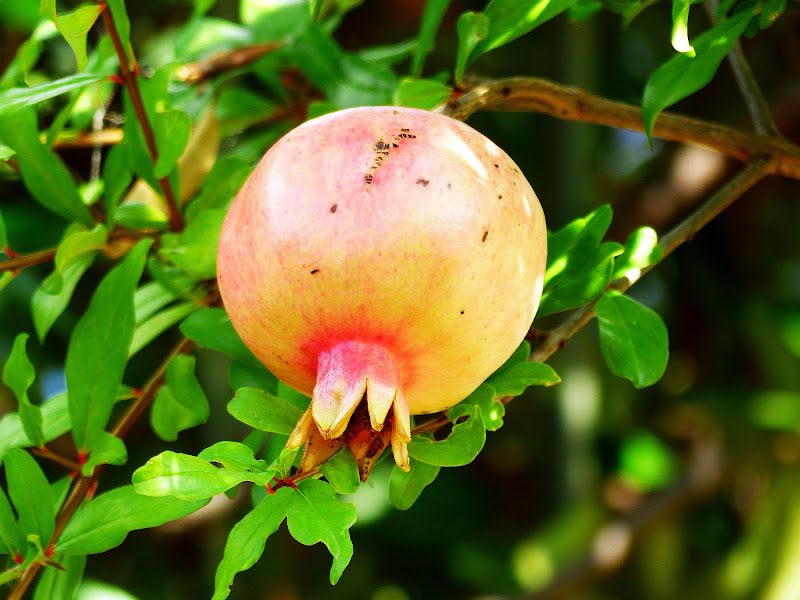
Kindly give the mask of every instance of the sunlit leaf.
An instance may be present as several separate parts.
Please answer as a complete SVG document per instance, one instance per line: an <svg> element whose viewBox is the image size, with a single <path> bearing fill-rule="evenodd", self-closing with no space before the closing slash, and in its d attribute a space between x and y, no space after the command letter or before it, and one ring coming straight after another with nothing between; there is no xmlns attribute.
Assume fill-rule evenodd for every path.
<svg viewBox="0 0 800 600"><path fill-rule="evenodd" d="M610 290L601 297L595 308L600 334L601 351L612 373L630 380L637 387L647 387L660 379L666 367L669 354L667 329L659 315L647 307L617 291Z"/></svg>
<svg viewBox="0 0 800 600"><path fill-rule="evenodd" d="M102 431L96 437L92 449L86 462L82 467L81 471L84 476L90 476L93 474L95 467L103 464L122 465L126 463L128 458L127 449L123 441L118 437L106 431Z"/></svg>
<svg viewBox="0 0 800 600"><path fill-rule="evenodd" d="M304 411L286 400L257 389L244 388L237 390L236 395L228 404L228 412L238 420L257 429L286 435L291 434Z"/></svg>
<svg viewBox="0 0 800 600"><path fill-rule="evenodd" d="M181 321L186 317L201 308L199 304L192 302L183 302L162 311L158 313L136 327L129 352L129 356L133 356L148 344L164 332Z"/></svg>
<svg viewBox="0 0 800 600"><path fill-rule="evenodd" d="M484 14L471 11L467 11L460 16L457 23L457 31L459 43L456 59L455 72L454 77L456 84L460 85L465 70L468 64L468 58L477 45L488 35L490 27L490 22L488 17Z"/></svg>
<svg viewBox="0 0 800 600"><path fill-rule="evenodd" d="M663 248L658 245L658 238L656 233L651 227L640 227L630 234L625 243L625 251L615 259L614 271L612 279L617 279L625 276L632 271L636 272L658 262L663 254Z"/></svg>
<svg viewBox="0 0 800 600"><path fill-rule="evenodd" d="M226 210L207 210L198 215L181 234L171 234L162 238L161 255L167 258L189 275L199 280L215 278L216 272L216 262L217 248L222 224L226 214Z"/></svg>
<svg viewBox="0 0 800 600"><path fill-rule="evenodd" d="M447 410L447 415L450 420L455 422L462 417L467 417L472 414L475 406L479 407L482 420L486 429L490 431L494 431L502 427L505 413L505 405L501 402L497 400L495 389L490 385L483 383L465 399L451 408Z"/></svg>
<svg viewBox="0 0 800 600"><path fill-rule="evenodd" d="M236 194L242 186L252 171L252 167L242 159L234 156L228 156L216 162L203 183L200 193L188 206L185 212L186 219L191 222L204 212L210 210L227 210Z"/></svg>
<svg viewBox="0 0 800 600"><path fill-rule="evenodd" d="M131 531L158 526L162 524L190 514L207 504L207 500L184 501L171 497L150 497L137 494L131 484L111 490L83 505L69 521L56 545L56 552L67 554L98 554L120 545Z"/></svg>
<svg viewBox="0 0 800 600"><path fill-rule="evenodd" d="M55 529L55 509L51 489L45 476L38 464L27 452L18 448L11 448L5 454L4 459L6 478L9 496L17 513L19 525L25 536L36 535L43 545L49 543Z"/></svg>
<svg viewBox="0 0 800 600"><path fill-rule="evenodd" d="M85 566L87 559L85 555L54 555L53 561L59 565L62 569L52 568L46 568L38 581L33 600L73 600L75 597L82 580Z"/></svg>
<svg viewBox="0 0 800 600"><path fill-rule="evenodd" d="M230 319L224 309L208 308L199 311L186 318L180 326L181 333L201 346L224 353L245 364L256 367L264 367L245 345L232 326Z"/></svg>
<svg viewBox="0 0 800 600"><path fill-rule="evenodd" d="M642 103L643 119L648 140L652 144L652 132L658 114L664 109L701 89L712 80L721 62L744 31L754 13L754 8L737 13L696 38L693 44L696 56L692 57L687 54L677 54L661 65L651 74L644 88Z"/></svg>
<svg viewBox="0 0 800 600"><path fill-rule="evenodd" d="M169 441L175 441L180 432L206 422L210 414L210 408L208 400L195 374L195 357L188 355L177 355L169 363L166 374L166 385L160 389L151 409L151 423L154 431L163 439Z"/></svg>
<svg viewBox="0 0 800 600"><path fill-rule="evenodd" d="M433 80L404 78L401 83L395 94L393 103L398 106L403 106L428 110L432 110L450 98L452 92L452 88L437 81Z"/></svg>
<svg viewBox="0 0 800 600"><path fill-rule="evenodd" d="M672 16L673 24L671 38L671 42L674 49L678 52L684 53L690 57L694 57L696 54L694 49L690 43L688 37L688 19L692 0L672 0Z"/></svg>
<svg viewBox="0 0 800 600"><path fill-rule="evenodd" d="M389 484L389 498L391 503L400 510L407 510L413 505L427 486L433 482L439 473L441 467L422 462L411 458L410 463L410 471L406 472L394 465Z"/></svg>
<svg viewBox="0 0 800 600"><path fill-rule="evenodd" d="M484 445L486 437L486 430L480 415L480 408L476 406L467 420L454 426L449 436L441 441L434 441L428 438L415 437L408 445L408 451L410 456L428 464L449 467L462 466L471 463L480 452Z"/></svg>
<svg viewBox="0 0 800 600"><path fill-rule="evenodd" d="M217 462L226 468L250 470L256 472L267 472L267 463L263 460L254 458L254 449L244 444L231 441L221 441L203 450L197 457L212 462Z"/></svg>
<svg viewBox="0 0 800 600"><path fill-rule="evenodd" d="M521 395L528 386L552 386L562 381L557 373L549 365L537 362L524 362L515 365L487 379L487 383L495 389L496 394L503 396L508 395L514 396Z"/></svg>
<svg viewBox="0 0 800 600"><path fill-rule="evenodd" d="M346 450L337 453L320 466L319 469L333 488L336 493L341 494L352 494L357 490L360 484L360 480L358 466L352 452Z"/></svg>
<svg viewBox="0 0 800 600"><path fill-rule="evenodd" d="M68 13L57 14L56 0L40 0L40 14L54 23L59 31L74 51L78 70L81 71L85 69L88 61L87 52L87 35L103 8L99 5L93 4L85 4Z"/></svg>
<svg viewBox="0 0 800 600"><path fill-rule="evenodd" d="M155 166L154 173L155 177L160 178L167 176L177 163L187 146L191 135L192 125L191 119L185 111L177 109L173 109L161 113L157 113L153 125L158 151L158 160Z"/></svg>
<svg viewBox="0 0 800 600"><path fill-rule="evenodd" d="M287 512L287 523L289 531L296 540L305 545L312 545L320 541L327 546L333 557L333 562L330 572L330 580L333 585L337 582L352 557L353 548L348 529L356 522L355 505L341 502L330 485L324 481L310 479L300 482L291 498Z"/></svg>
<svg viewBox="0 0 800 600"><path fill-rule="evenodd" d="M34 105L54 97L105 79L104 75L90 74L76 74L32 87L12 88L0 91L0 117L17 113L22 108ZM2 132L0 139L14 147Z"/></svg>

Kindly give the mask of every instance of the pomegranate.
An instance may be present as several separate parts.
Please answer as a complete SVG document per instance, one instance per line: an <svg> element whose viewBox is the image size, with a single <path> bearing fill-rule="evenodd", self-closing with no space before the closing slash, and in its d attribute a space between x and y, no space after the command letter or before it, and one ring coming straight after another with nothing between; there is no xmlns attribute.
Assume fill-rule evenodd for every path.
<svg viewBox="0 0 800 600"><path fill-rule="evenodd" d="M367 107L344 110L314 119L289 132L267 152L235 199L223 225L218 252L218 282L223 301L238 334L264 365L289 386L313 398L286 446L306 445L300 469L312 469L347 444L356 458L363 481L385 447L390 444L398 466L409 469L410 415L443 411L464 399L510 356L528 331L541 297L546 259L546 230L543 212L534 191L509 156L483 135L459 121L428 111L395 107Z"/></svg>

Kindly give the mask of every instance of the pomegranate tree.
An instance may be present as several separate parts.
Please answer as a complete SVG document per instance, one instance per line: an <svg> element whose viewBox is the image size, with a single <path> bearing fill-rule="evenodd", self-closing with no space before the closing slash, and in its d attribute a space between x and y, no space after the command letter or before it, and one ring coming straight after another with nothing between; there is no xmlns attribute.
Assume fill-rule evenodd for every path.
<svg viewBox="0 0 800 600"><path fill-rule="evenodd" d="M236 197L222 229L218 258L218 277L221 294L234 327L250 349L280 380L313 399L288 442L289 448L306 444L300 469L311 469L348 444L365 479L383 449L390 444L398 466L409 469L407 445L411 438L410 415L443 411L464 399L511 355L529 329L541 296L546 259L546 224L537 196L510 157L482 134L454 119L422 110L393 107L370 107L345 110L316 118L289 132L268 151Z"/></svg>

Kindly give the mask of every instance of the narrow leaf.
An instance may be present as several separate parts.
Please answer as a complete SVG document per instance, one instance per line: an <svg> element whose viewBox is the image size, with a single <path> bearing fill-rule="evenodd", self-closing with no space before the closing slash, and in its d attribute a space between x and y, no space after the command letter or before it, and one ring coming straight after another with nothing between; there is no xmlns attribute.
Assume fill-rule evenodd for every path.
<svg viewBox="0 0 800 600"><path fill-rule="evenodd" d="M210 413L208 400L195 375L195 357L188 355L180 355L174 357L168 365L166 375L166 386L162 387L153 405L151 415L151 422L154 430L163 440L174 441L180 432L206 422Z"/></svg>
<svg viewBox="0 0 800 600"><path fill-rule="evenodd" d="M454 426L449 436L444 440L436 442L428 438L415 438L407 445L410 456L428 464L449 467L461 466L471 463L480 452L485 442L486 430L480 416L480 409L476 406L467 420Z"/></svg>
<svg viewBox="0 0 800 600"><path fill-rule="evenodd" d="M87 559L85 555L64 556L56 555L52 559L63 569L49 568L45 569L37 585L33 600L74 600L82 580Z"/></svg>
<svg viewBox="0 0 800 600"><path fill-rule="evenodd" d="M467 11L460 16L457 22L457 31L459 43L456 60L455 73L455 80L456 84L460 85L462 80L463 74L468 64L468 58L477 45L486 37L489 32L490 24L489 18L484 14L471 11Z"/></svg>
<svg viewBox="0 0 800 600"><path fill-rule="evenodd" d="M696 53L694 57L683 54L675 55L656 69L651 75L647 82L643 93L642 106L645 131L652 146L652 132L658 114L664 109L694 93L709 83L715 74L721 62L744 31L754 13L754 8L742 11L715 26L696 38L693 45Z"/></svg>
<svg viewBox="0 0 800 600"><path fill-rule="evenodd" d="M673 25L671 39L672 46L678 52L684 53L690 57L694 57L696 53L688 39L688 18L692 2L689 0L672 0L672 15Z"/></svg>
<svg viewBox="0 0 800 600"><path fill-rule="evenodd" d="M638 388L646 387L658 381L664 373L669 355L667 330L659 315L635 300L616 291L612 290L605 293L598 302L595 308L600 334L601 351L612 373L630 380Z"/></svg>
<svg viewBox="0 0 800 600"><path fill-rule="evenodd" d="M170 497L157 498L138 495L130 484L104 493L82 507L67 524L56 545L56 552L67 554L98 554L120 545L130 531L158 526L166 522L174 520L192 513L207 504L206 499L187 502Z"/></svg>
<svg viewBox="0 0 800 600"><path fill-rule="evenodd" d="M25 536L15 518L9 500L2 488L0 488L0 540L10 552L13 555L24 555L26 548L26 541Z"/></svg>
<svg viewBox="0 0 800 600"><path fill-rule="evenodd" d="M13 88L0 91L0 116L12 115L24 107L31 106L65 93L78 89L105 79L104 75L88 74L77 74L31 87ZM4 142L9 143L4 135L0 135Z"/></svg>
<svg viewBox="0 0 800 600"><path fill-rule="evenodd" d="M65 165L57 155L40 141L36 113L32 108L24 108L12 114L0 110L0 140L15 150L23 182L34 198L49 210L58 214L68 220L75 220L92 226L93 220L88 208L84 205L75 182Z"/></svg>
<svg viewBox="0 0 800 600"><path fill-rule="evenodd" d="M407 510L413 505L427 486L433 482L439 473L441 467L425 463L411 458L410 463L410 469L407 473L395 465L390 478L389 487L389 501L400 510Z"/></svg>
<svg viewBox="0 0 800 600"><path fill-rule="evenodd" d="M139 287L134 296L134 300L135 320L138 325L178 298L173 291L166 288L156 281L151 281Z"/></svg>
<svg viewBox="0 0 800 600"><path fill-rule="evenodd" d="M35 379L35 370L26 353L26 344L29 337L28 333L21 333L15 339L11 353L4 367L2 377L4 382L14 393L18 401L18 413L25 432L29 439L33 441L36 446L43 447L45 443L42 428L42 416L40 407L33 404L30 400L27 392Z"/></svg>
<svg viewBox="0 0 800 600"><path fill-rule="evenodd" d="M275 532L286 517L288 507L294 491L287 487L277 490L275 494L266 496L259 504L234 526L227 540L224 555L218 567L215 578L215 588L212 600L223 600L228 597L235 575L250 568L256 563L263 553L267 538Z"/></svg>
<svg viewBox="0 0 800 600"><path fill-rule="evenodd" d="M186 317L201 308L201 305L193 302L184 302L163 310L138 326L135 329L129 352L129 357L133 356L164 332L181 321Z"/></svg>
<svg viewBox="0 0 800 600"><path fill-rule="evenodd" d="M290 533L297 541L305 545L312 545L320 541L327 546L333 557L333 562L330 573L330 580L333 585L337 582L352 557L353 548L348 529L356 522L355 504L341 502L330 485L324 481L311 479L300 482L290 501L287 512L287 525Z"/></svg>
<svg viewBox="0 0 800 600"><path fill-rule="evenodd" d="M48 544L55 529L55 511L51 488L42 470L33 458L24 450L17 448L12 448L5 453L4 460L9 495L19 517L19 525L24 535L37 535L42 544Z"/></svg>
<svg viewBox="0 0 800 600"><path fill-rule="evenodd" d="M246 469L218 468L207 461L193 456L166 451L150 459L148 463L134 472L132 480L137 493L148 496L172 496L185 500L194 500L209 498L245 481L251 481L261 486L271 482L274 472L263 472L255 473Z"/></svg>
<svg viewBox="0 0 800 600"><path fill-rule="evenodd" d="M257 389L249 388L238 389L235 396L228 404L228 412L238 420L250 426L260 430L282 434L291 434L303 413L303 411L285 399L277 397Z"/></svg>
<svg viewBox="0 0 800 600"><path fill-rule="evenodd" d="M413 77L420 77L426 58L433 49L435 39L442 20L452 0L427 0L425 8L423 13L416 47L411 62L410 72Z"/></svg>
<svg viewBox="0 0 800 600"><path fill-rule="evenodd" d="M144 267L148 250L153 240L141 240L129 253L126 258L105 277L96 290L87 311L75 327L68 347L65 367L74 437L78 449L85 452L91 449L95 439L106 426L119 387L121 383L135 326L133 297Z"/></svg>
<svg viewBox="0 0 800 600"><path fill-rule="evenodd" d="M511 367L496 376L492 375L486 382L494 388L497 395L503 396L508 395L514 396L521 395L527 387L534 385L551 386L558 383L562 380L553 369L548 365L536 362L524 362Z"/></svg>

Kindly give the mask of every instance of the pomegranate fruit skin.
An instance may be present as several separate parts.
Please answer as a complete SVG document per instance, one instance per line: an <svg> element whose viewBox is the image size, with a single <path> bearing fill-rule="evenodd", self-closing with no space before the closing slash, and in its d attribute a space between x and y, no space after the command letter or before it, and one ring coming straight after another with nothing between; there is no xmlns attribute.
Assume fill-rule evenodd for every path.
<svg viewBox="0 0 800 600"><path fill-rule="evenodd" d="M441 411L463 400L511 355L527 333L541 298L546 261L546 225L536 194L509 156L483 135L459 121L428 111L396 107L365 107L339 111L309 121L286 134L267 152L234 200L222 228L218 256L218 282L224 305L238 334L263 364L285 383L312 398L312 417L324 439L339 438L365 392L377 399L368 406L373 428L379 431L389 413L404 440L410 439L407 415ZM311 426L305 418L305 437Z"/></svg>

